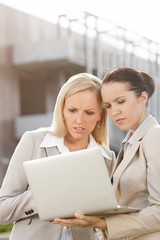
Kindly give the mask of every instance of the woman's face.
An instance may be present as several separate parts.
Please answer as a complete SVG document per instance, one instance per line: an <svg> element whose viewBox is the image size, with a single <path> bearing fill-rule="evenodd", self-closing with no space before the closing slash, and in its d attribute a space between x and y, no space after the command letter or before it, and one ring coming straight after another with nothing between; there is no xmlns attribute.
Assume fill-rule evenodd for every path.
<svg viewBox="0 0 160 240"><path fill-rule="evenodd" d="M74 94L67 98L65 101L63 112L63 115L66 127L70 136L71 137L78 140L84 140L88 139L89 134L92 132L95 127L97 123L97 121L101 119L101 109L100 104L98 101L97 96L95 92L90 90L84 90L86 91L81 91Z"/></svg>
<svg viewBox="0 0 160 240"><path fill-rule="evenodd" d="M144 119L145 118L147 113L147 109L146 105L148 96L146 92L142 92L141 96L139 97L136 96L134 91L130 91L128 90L129 88L127 83L113 82L103 84L101 92L104 105L107 111L107 113L115 124L122 130L126 130L130 129L134 132Z"/></svg>

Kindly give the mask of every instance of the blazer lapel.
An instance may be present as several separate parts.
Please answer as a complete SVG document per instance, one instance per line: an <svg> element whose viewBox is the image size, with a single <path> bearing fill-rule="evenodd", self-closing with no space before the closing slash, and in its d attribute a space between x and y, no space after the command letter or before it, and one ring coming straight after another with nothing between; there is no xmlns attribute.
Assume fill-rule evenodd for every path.
<svg viewBox="0 0 160 240"><path fill-rule="evenodd" d="M120 151L117 156L117 158L113 167L111 174L111 179L113 176L113 175L121 161L122 161L124 152L123 147L120 149Z"/></svg>
<svg viewBox="0 0 160 240"><path fill-rule="evenodd" d="M141 142L141 140L147 132L148 130L149 129L157 125L158 124L154 117L153 117L150 115L147 119L147 120L137 136L134 140L130 149L126 155L121 162L121 163L119 166L121 156L121 152L118 154L117 159L117 163L116 161L114 168L113 166L112 176L114 179L114 184L115 192L118 186L119 181L122 174L133 158L138 149Z"/></svg>
<svg viewBox="0 0 160 240"><path fill-rule="evenodd" d="M135 143L131 148L128 153L123 159L121 162L121 163L117 168L114 173L114 186L115 192L118 186L119 181L122 174L131 161L134 156L136 152L139 147L140 143L140 141L139 141Z"/></svg>
<svg viewBox="0 0 160 240"><path fill-rule="evenodd" d="M46 157L47 157L55 155L60 154L60 153L56 147L50 147L48 148L44 148L46 153Z"/></svg>

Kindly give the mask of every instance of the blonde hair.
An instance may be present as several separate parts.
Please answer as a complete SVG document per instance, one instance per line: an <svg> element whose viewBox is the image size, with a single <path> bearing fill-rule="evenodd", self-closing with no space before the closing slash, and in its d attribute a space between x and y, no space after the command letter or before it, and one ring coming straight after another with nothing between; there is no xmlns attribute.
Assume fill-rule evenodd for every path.
<svg viewBox="0 0 160 240"><path fill-rule="evenodd" d="M53 119L51 127L51 130L54 135L59 137L63 137L66 135L67 131L63 118L63 111L65 100L66 99L72 95L76 93L81 91L88 90L95 91L97 95L97 98L102 108L101 87L102 80L97 77L91 74L85 73L79 73L69 78L67 82L63 85L57 97L57 98L54 110ZM98 129L97 124L92 132L92 134L94 138L99 144L104 145L108 145L108 130L106 110L102 109L101 123L101 127L99 128Z"/></svg>

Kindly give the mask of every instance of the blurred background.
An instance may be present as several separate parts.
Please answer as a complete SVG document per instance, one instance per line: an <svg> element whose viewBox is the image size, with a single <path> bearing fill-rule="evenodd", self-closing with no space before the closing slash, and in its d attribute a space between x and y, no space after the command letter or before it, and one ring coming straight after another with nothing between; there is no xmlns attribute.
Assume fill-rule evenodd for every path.
<svg viewBox="0 0 160 240"><path fill-rule="evenodd" d="M160 20L159 7L159 0L101 0L97 1L85 0L78 1L68 0L60 0L56 1L50 0L29 0L25 1L19 0L0 0L0 114L0 187L13 152L22 135L25 131L47 126L51 124L55 101L60 88L67 81L70 76L82 72L86 72L94 74L101 78L109 71L115 67L128 66L150 73L156 80L157 89L150 103L150 109L152 114L160 121L160 43L159 24ZM124 137L126 133L119 131L110 121L110 148L117 152L121 141ZM0 225L0 239L8 239L9 233L12 225L4 226Z"/></svg>
<svg viewBox="0 0 160 240"><path fill-rule="evenodd" d="M52 120L52 115L56 98L59 90L69 77L80 72L85 72L92 73L101 78L109 71L115 67L128 66L150 73L156 79L157 89L150 104L151 112L160 122L160 84L159 80L160 72L160 40L159 27L160 17L158 4L158 0L147 1L131 0L100 0L96 2L88 1L63 1L59 0L56 4L52 0L40 1L29 0L25 1L16 0L8 1L0 1L0 94L1 98L0 103L0 186L2 181L12 154L23 133L28 130L50 125ZM119 148L119 145L125 134L118 130L114 125L110 123L110 147L117 152Z"/></svg>

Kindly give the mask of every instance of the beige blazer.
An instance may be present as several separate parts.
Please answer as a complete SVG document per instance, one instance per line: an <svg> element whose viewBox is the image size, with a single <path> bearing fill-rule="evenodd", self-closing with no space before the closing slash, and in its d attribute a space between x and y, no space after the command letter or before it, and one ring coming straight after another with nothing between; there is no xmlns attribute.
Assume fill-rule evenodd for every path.
<svg viewBox="0 0 160 240"><path fill-rule="evenodd" d="M150 115L141 130L135 138L131 148L117 168L115 167L112 173L114 185L115 190L117 199L120 204L124 204L137 207L144 208L140 212L127 214L114 215L106 217L106 220L108 228L110 239L123 239L152 240L156 240L160 239L160 127L157 121ZM116 159L119 161L119 158Z"/></svg>
<svg viewBox="0 0 160 240"><path fill-rule="evenodd" d="M13 155L10 162L9 166L0 191L0 223L3 224L14 223L13 229L11 233L10 240L57 240L61 239L62 226L54 224L50 222L41 221L38 216L35 203L30 189L29 189L27 180L24 171L23 166L23 162L29 160L53 155L60 154L56 146L51 145L52 141L47 145L47 137L46 130L41 129L34 131L26 132L17 146ZM71 228L72 235L73 239L80 240L92 240L98 238L93 229L89 228ZM103 149L106 153L110 160L105 159L109 169L112 161L109 161L112 159L113 153L107 149ZM50 133L49 137L51 141L52 136Z"/></svg>

